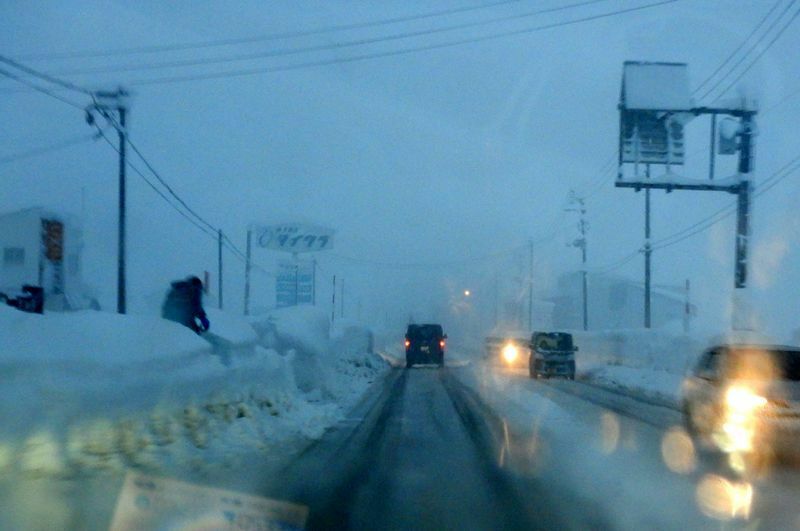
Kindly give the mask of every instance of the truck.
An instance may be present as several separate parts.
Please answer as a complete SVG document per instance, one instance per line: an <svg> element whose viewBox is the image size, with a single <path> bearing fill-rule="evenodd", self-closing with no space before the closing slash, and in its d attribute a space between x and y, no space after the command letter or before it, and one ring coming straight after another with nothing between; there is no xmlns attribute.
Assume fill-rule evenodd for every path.
<svg viewBox="0 0 800 531"><path fill-rule="evenodd" d="M575 353L579 349L574 344L572 334L563 332L536 332L532 334L530 345L529 370L530 377L535 379L542 378L548 378L552 376L560 376L571 380L575 380Z"/></svg>

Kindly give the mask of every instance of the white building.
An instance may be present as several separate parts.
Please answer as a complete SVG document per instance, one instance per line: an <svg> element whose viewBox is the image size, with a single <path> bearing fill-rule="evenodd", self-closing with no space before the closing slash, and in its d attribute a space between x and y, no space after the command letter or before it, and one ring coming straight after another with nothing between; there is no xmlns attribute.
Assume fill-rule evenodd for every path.
<svg viewBox="0 0 800 531"><path fill-rule="evenodd" d="M45 308L49 310L62 310L84 308L92 305L81 276L81 261L82 239L80 227L73 219L41 208L30 208L0 215L0 251L2 255L0 266L0 292L16 296L25 284L44 287L45 292Z"/></svg>
<svg viewBox="0 0 800 531"><path fill-rule="evenodd" d="M589 273L588 278L588 330L600 330L642 328L644 324L644 287L642 283L638 283L622 277ZM582 312L582 275L579 271L560 275L557 285L556 296L551 299L554 303L553 324L558 329L581 329L583 325ZM686 317L686 294L683 288L677 286L673 288L661 287L652 287L651 292L651 324L654 329L672 322L682 323ZM689 304L690 316L696 313L694 306Z"/></svg>

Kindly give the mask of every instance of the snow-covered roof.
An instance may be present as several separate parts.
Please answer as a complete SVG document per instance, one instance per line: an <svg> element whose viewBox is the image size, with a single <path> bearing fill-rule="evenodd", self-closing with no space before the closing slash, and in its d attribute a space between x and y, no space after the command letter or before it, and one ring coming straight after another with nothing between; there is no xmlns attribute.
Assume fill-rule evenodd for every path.
<svg viewBox="0 0 800 531"><path fill-rule="evenodd" d="M688 110L692 108L689 86L687 65L683 63L671 63L626 61L624 64L621 103L627 109L672 111L683 110Z"/></svg>

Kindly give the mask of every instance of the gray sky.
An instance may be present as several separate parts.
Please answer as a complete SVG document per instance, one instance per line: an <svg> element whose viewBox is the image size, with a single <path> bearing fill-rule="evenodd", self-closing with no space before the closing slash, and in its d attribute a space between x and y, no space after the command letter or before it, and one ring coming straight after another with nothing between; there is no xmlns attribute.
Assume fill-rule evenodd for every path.
<svg viewBox="0 0 800 531"><path fill-rule="evenodd" d="M711 74L773 5L772 1L687 0L606 19L483 42L357 62L214 80L136 86L138 81L168 76L292 64L476 37L650 3L646 0L610 0L599 4L455 31L324 52L203 67L68 76L75 69L127 66L325 44L484 20L566 3L523 1L410 22L290 39L178 52L48 61L26 58L31 66L92 87L130 86L134 92L130 137L188 203L243 248L246 224L310 219L338 229L336 256L320 256L323 274L347 277L351 316L359 299L364 315L403 314L460 292L462 286L485 286L495 269L510 277L525 257L506 252L532 239L547 239L536 246L538 286L542 292L557 274L578 267L579 252L564 245L575 236L575 216L562 212L569 189L588 194L590 267L611 265L642 246L643 195L613 187L613 174L599 172L616 150L621 69L625 59L688 62L692 87ZM70 51L105 50L252 36L399 17L472 4L455 2L241 2L236 4L208 2L24 2L0 1L0 50L13 58ZM0 212L40 203L80 214L82 193L85 198L87 275L107 306L115 299L116 155L102 140L0 166ZM161 292L169 279L215 267L215 243L176 214L135 175L130 174L129 229L130 290L150 297ZM799 326L794 315L800 282L796 175L755 201L752 281L766 330L784 336ZM765 109L781 104L759 119L756 183L795 157L800 81L799 26L793 24L738 84ZM733 218L654 255L655 283L680 284L691 278L702 322L717 327L726 322L733 267ZM13 81L0 82L0 157L91 132L80 111L41 94L15 91ZM696 222L734 199L722 193L654 193L653 237L657 239ZM708 129L699 123L690 125L686 176L705 176ZM243 267L229 255L226 300L240 308ZM345 260L340 255L382 263L465 262L459 266L391 268ZM640 280L642 261L639 257L613 272ZM269 278L256 277L259 296L269 298ZM733 171L732 161L719 159L720 174ZM276 257L260 252L257 260L269 266ZM62 93L83 104L82 96Z"/></svg>

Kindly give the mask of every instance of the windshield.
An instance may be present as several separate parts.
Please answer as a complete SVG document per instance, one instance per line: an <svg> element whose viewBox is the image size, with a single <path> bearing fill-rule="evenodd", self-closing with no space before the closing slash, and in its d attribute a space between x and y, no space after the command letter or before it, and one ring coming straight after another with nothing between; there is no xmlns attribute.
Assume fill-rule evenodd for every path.
<svg viewBox="0 0 800 531"><path fill-rule="evenodd" d="M800 0L392 0L190 1L5 0L0 9L0 530L360 529L794 529L800 523L800 427L797 419L800 335Z"/></svg>
<svg viewBox="0 0 800 531"><path fill-rule="evenodd" d="M800 352L795 350L779 350L751 348L747 349L737 349L729 352L730 363L735 377L753 379L772 379L794 381L800 381Z"/></svg>

